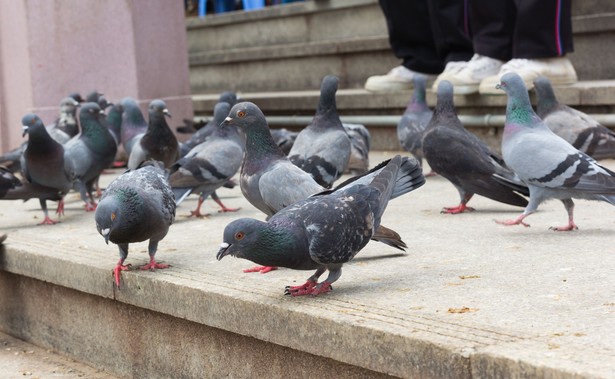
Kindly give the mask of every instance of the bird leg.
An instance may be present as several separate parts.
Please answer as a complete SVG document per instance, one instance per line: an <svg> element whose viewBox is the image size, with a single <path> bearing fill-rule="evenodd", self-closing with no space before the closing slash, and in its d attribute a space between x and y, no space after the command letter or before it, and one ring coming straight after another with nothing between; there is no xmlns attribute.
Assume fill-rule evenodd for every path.
<svg viewBox="0 0 615 379"><path fill-rule="evenodd" d="M149 264L140 267L141 270L148 270L155 271L155 269L163 269L171 267L169 266L171 265L157 263L155 260L155 256L157 249L158 241L154 241L150 240L148 247L148 252L150 257L150 261Z"/></svg>
<svg viewBox="0 0 615 379"><path fill-rule="evenodd" d="M574 204L572 200L573 199L563 199L562 202L563 203L568 214L568 225L560 227L552 227L548 228L551 230L558 231L568 231L577 230L578 228L574 222L573 219Z"/></svg>
<svg viewBox="0 0 615 379"><path fill-rule="evenodd" d="M274 266L262 266L258 265L260 266L255 266L251 268L242 270L245 273L259 272L262 274L269 273L267 272L273 271L278 269L278 267Z"/></svg>
<svg viewBox="0 0 615 379"><path fill-rule="evenodd" d="M200 213L200 209L204 201L204 198L201 196L199 196L197 206L195 210L193 211L191 211L191 213L189 217L197 217L201 218L202 217L206 217L210 215L208 214L202 214Z"/></svg>
<svg viewBox="0 0 615 379"><path fill-rule="evenodd" d="M120 258L113 271L114 275L115 283L118 289L120 289L120 277L121 271L123 271L130 270L131 266L130 264L126 265L122 265L125 259L124 258Z"/></svg>
<svg viewBox="0 0 615 379"><path fill-rule="evenodd" d="M64 211L64 199L62 196L62 198L58 203L56 211L56 214L58 214L58 216L61 216L65 214Z"/></svg>
<svg viewBox="0 0 615 379"><path fill-rule="evenodd" d="M287 295L296 296L313 295L315 296L323 293L330 292L332 288L331 284L339 278L341 274L341 268L332 270L330 268L330 273L326 280L321 283L317 283L318 279L324 272L327 268L323 266L318 268L316 272L302 285L298 286L286 286L284 294Z"/></svg>
<svg viewBox="0 0 615 379"><path fill-rule="evenodd" d="M42 209L44 213L44 220L38 225L52 225L58 223L58 221L54 220L51 219L48 215L48 211L45 199L39 199L39 202Z"/></svg>
<svg viewBox="0 0 615 379"><path fill-rule="evenodd" d="M468 207L466 205L472 197L474 193L467 193L462 195L462 198L460 204L456 207L444 207L441 211L440 213L455 214L463 213L465 211L471 212L475 210L474 208Z"/></svg>
<svg viewBox="0 0 615 379"><path fill-rule="evenodd" d="M218 211L221 212L235 212L241 209L240 207L236 208L229 208L224 205L219 198L215 191L211 194L211 198L222 208Z"/></svg>

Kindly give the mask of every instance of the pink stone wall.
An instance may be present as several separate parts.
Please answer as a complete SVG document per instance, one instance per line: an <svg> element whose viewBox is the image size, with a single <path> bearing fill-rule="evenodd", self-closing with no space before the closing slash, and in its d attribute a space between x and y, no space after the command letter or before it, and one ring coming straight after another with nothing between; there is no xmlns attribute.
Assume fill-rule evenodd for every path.
<svg viewBox="0 0 615 379"><path fill-rule="evenodd" d="M93 90L102 91L110 101L118 101L127 95L138 99L145 110L150 100L157 98L165 100L173 116L172 125L179 125L182 119L192 117L183 1L157 0L2 0L0 4L0 148L3 152L21 143L20 120L24 113L31 111L40 115L46 123L55 120L60 100L71 92L79 92L84 96Z"/></svg>

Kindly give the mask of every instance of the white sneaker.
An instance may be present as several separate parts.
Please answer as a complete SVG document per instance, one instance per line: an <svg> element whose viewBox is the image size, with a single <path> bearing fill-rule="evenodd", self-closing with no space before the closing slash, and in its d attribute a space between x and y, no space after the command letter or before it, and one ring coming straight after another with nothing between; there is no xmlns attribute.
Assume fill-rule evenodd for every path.
<svg viewBox="0 0 615 379"><path fill-rule="evenodd" d="M577 74L572 64L568 58L562 57L542 59L513 59L504 64L496 75L486 78L480 83L479 90L481 94L505 95L505 92L495 88L500 81L501 76L509 72L515 72L521 76L528 90L534 87L533 81L539 76L543 76L550 80L553 85L559 85L572 84L577 82Z"/></svg>
<svg viewBox="0 0 615 379"><path fill-rule="evenodd" d="M478 92L479 85L484 78L491 76L497 73L501 67L503 63L502 61L477 54L475 54L469 62L449 62L444 70L438 77L434 83L432 88L434 92L437 92L437 88L440 81L447 80L453 84L454 94L468 94Z"/></svg>
<svg viewBox="0 0 615 379"><path fill-rule="evenodd" d="M396 91L411 90L413 87L413 80L416 75L421 75L425 76L427 80L433 79L433 75L419 73L411 70L403 66L397 66L391 70L385 75L378 75L369 77L366 82L364 88L369 91L374 92L381 92Z"/></svg>

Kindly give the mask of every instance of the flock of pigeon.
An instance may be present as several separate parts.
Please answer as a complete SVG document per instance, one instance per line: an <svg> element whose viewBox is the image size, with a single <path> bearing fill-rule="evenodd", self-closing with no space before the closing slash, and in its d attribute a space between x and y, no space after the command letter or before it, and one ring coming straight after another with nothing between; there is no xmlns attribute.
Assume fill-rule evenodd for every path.
<svg viewBox="0 0 615 379"><path fill-rule="evenodd" d="M425 78L416 78L414 94L398 126L399 143L415 157L396 156L368 170L369 134L363 125L342 124L336 108L337 76L326 76L322 82L320 99L312 122L299 133L269 129L266 118L256 104L238 101L233 92L222 93L209 123L188 123L177 131L194 133L186 142L179 142L165 119L170 113L162 99L149 103L147 122L134 98L125 98L115 105L107 102L103 95L95 91L84 101L76 94L61 101L59 120L46 127L37 115L27 114L21 119L28 142L0 158L0 198L5 199L39 199L44 216L43 224L54 224L47 211L47 200L58 201L57 214L63 214L63 197L72 189L78 190L87 211L94 211L97 230L106 240L118 245L120 258L114 269L114 281L119 289L121 272L131 267L125 264L130 243L149 240L150 263L140 268L152 270L169 267L154 260L158 243L164 238L174 220L177 205L192 193L199 194L198 206L190 215L201 216L202 202L211 195L225 213L239 210L224 206L215 192L222 187L234 187L233 176L239 171L241 192L254 207L266 214L266 221L240 217L226 226L217 259L228 255L248 259L260 266L243 271L267 272L278 267L316 271L303 285L287 287L285 293L293 296L317 295L331 291L331 285L340 277L342 265L350 260L372 239L403 250L406 246L397 232L379 223L389 201L425 184L421 166L424 158L435 173L447 179L460 191L460 205L442 209L451 214L472 210L466 205L475 194L526 209L518 218L498 222L505 225L521 224L546 199L561 199L568 213L568 225L553 229L564 231L577 229L573 219L574 198L600 200L615 204L615 173L599 165L595 159L615 157L615 135L584 114L557 102L549 82L542 78L535 82L538 96L537 115L532 108L527 90L519 75L512 73L504 75L498 87L507 93L506 123L502 143L503 157L490 150L480 139L465 130L454 109L452 84L444 80L438 87L436 110L430 111L425 101ZM108 185L97 204L94 195L101 172L116 163L119 149L126 153L128 170ZM334 187L333 183L349 170L356 175ZM318 282L325 270L328 278Z"/></svg>

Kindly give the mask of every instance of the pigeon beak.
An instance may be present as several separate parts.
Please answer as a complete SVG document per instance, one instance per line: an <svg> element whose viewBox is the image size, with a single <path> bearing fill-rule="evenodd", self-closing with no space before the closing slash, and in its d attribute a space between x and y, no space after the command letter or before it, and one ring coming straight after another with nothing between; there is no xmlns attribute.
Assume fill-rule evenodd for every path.
<svg viewBox="0 0 615 379"><path fill-rule="evenodd" d="M109 241L110 232L110 228L105 228L100 231L101 234L104 238L107 245Z"/></svg>
<svg viewBox="0 0 615 379"><path fill-rule="evenodd" d="M499 83L495 85L495 88L501 90L503 90L502 85L503 84Z"/></svg>
<svg viewBox="0 0 615 379"><path fill-rule="evenodd" d="M163 109L162 113L166 116L170 118L172 117L170 111L169 113L168 109L164 108L166 109Z"/></svg>
<svg viewBox="0 0 615 379"><path fill-rule="evenodd" d="M220 125L220 127L224 127L228 125L233 119L233 118L229 116L224 119L224 120Z"/></svg>
<svg viewBox="0 0 615 379"><path fill-rule="evenodd" d="M232 245L225 242L223 242L220 246L220 248L216 256L216 257L218 261L222 259L224 257L229 254L229 249Z"/></svg>
<svg viewBox="0 0 615 379"><path fill-rule="evenodd" d="M24 125L22 128L22 138L26 136L26 133L27 135L29 131L29 127Z"/></svg>

